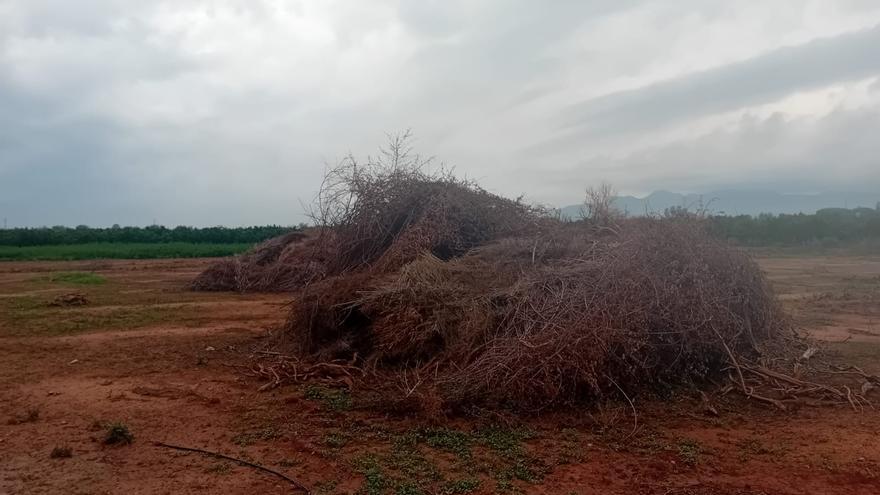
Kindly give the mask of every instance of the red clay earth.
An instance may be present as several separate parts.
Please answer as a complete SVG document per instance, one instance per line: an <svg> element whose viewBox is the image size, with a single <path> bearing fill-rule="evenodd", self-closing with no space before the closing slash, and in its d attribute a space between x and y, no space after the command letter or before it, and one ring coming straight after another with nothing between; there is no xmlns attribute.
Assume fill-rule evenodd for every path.
<svg viewBox="0 0 880 495"><path fill-rule="evenodd" d="M155 446L156 441L208 449L261 464L298 479L318 493L422 493L651 494L880 494L880 412L832 407L783 412L737 398L709 397L719 415L707 414L705 404L691 392L637 401L638 423L635 433L628 404L611 404L589 410L522 416L477 411L467 419L400 417L350 406L346 400L314 386L294 385L259 393L262 382L246 373L269 328L283 321L288 296L186 292L186 283L208 263L203 260L56 263L0 263L0 494L296 493L287 481L235 463ZM763 257L760 262L803 331L825 342L822 358L857 364L872 374L880 371L880 257ZM93 272L106 278L106 283L82 285L53 280L54 273L74 271ZM103 445L108 423L123 423L135 437L131 445ZM83 292L89 303L82 306L52 306L56 296ZM70 458L50 458L54 447L71 447ZM868 396L880 403L880 391Z"/></svg>

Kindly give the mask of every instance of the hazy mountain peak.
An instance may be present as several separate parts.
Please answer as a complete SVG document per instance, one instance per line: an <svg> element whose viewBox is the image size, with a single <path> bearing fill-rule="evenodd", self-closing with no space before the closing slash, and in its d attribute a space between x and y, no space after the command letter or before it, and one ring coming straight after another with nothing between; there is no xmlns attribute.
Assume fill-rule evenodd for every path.
<svg viewBox="0 0 880 495"><path fill-rule="evenodd" d="M789 194L759 189L725 189L700 193L677 193L664 190L657 190L644 197L627 196L618 196L615 201L616 207L630 215L642 215L646 213L661 213L668 208L685 206L692 209L705 206L711 214L738 215L757 215L763 213L779 214L783 213L792 214L800 213L811 214L823 208L875 208L880 199L880 193L863 193L851 192L808 194ZM573 218L579 217L580 205L572 205L562 208L563 215Z"/></svg>

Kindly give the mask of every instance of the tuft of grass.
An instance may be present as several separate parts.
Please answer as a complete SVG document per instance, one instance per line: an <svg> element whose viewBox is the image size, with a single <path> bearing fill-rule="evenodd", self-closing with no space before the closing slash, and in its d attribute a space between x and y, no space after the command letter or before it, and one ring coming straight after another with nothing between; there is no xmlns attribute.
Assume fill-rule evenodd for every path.
<svg viewBox="0 0 880 495"><path fill-rule="evenodd" d="M323 440L324 445L330 448L335 449L339 449L345 446L349 442L350 438L349 436L342 433L335 432L331 432L324 435Z"/></svg>
<svg viewBox="0 0 880 495"><path fill-rule="evenodd" d="M133 442L134 437L127 426L122 423L113 423L108 426L105 435L103 442L106 445L127 445Z"/></svg>
<svg viewBox="0 0 880 495"><path fill-rule="evenodd" d="M326 495L333 494L337 493L336 489L339 483L339 480L328 480L326 481L320 481L314 485L314 492L318 495Z"/></svg>
<svg viewBox="0 0 880 495"><path fill-rule="evenodd" d="M205 472L211 474L227 474L231 472L231 466L229 462L218 462L206 468Z"/></svg>
<svg viewBox="0 0 880 495"><path fill-rule="evenodd" d="M346 389L331 389L323 387L310 385L305 389L305 399L321 401L327 409L338 412L350 410L353 404L350 394Z"/></svg>
<svg viewBox="0 0 880 495"><path fill-rule="evenodd" d="M72 457L72 449L68 446L57 446L53 448L50 454L50 458L54 459L63 458L68 458Z"/></svg>
<svg viewBox="0 0 880 495"><path fill-rule="evenodd" d="M280 430L274 427L267 427L262 429L236 434L232 439L233 443L241 447L249 446L261 441L275 440L283 435Z"/></svg>
<svg viewBox="0 0 880 495"><path fill-rule="evenodd" d="M672 448L667 439L661 433L648 429L638 434L638 435L630 441L633 450L637 453L642 454L653 455L663 451L671 450ZM684 443L687 444L689 440Z"/></svg>
<svg viewBox="0 0 880 495"><path fill-rule="evenodd" d="M107 282L106 277L90 272L67 272L61 273L52 276L51 281L71 284L86 285L101 285Z"/></svg>
<svg viewBox="0 0 880 495"><path fill-rule="evenodd" d="M446 483L442 486L439 493L446 495L466 494L474 491L478 489L480 484L480 480L472 478L468 478L464 479L454 480Z"/></svg>
<svg viewBox="0 0 880 495"><path fill-rule="evenodd" d="M395 491L395 495L424 495L425 492L414 483L409 481L399 483Z"/></svg>
<svg viewBox="0 0 880 495"><path fill-rule="evenodd" d="M689 466L695 466L699 461L700 456L703 452L701 445L696 440L690 439L684 439L678 443L678 454L683 463Z"/></svg>
<svg viewBox="0 0 880 495"><path fill-rule="evenodd" d="M776 457L780 456L785 453L785 449L783 447L775 446L768 446L764 444L759 440L755 439L744 439L737 444L740 449L740 458L744 459L750 456L757 456L764 455Z"/></svg>
<svg viewBox="0 0 880 495"><path fill-rule="evenodd" d="M515 459L506 467L497 473L496 478L500 486L511 485L512 480L519 480L531 483L535 483L541 481L547 473L548 469L544 463L534 458L522 455Z"/></svg>

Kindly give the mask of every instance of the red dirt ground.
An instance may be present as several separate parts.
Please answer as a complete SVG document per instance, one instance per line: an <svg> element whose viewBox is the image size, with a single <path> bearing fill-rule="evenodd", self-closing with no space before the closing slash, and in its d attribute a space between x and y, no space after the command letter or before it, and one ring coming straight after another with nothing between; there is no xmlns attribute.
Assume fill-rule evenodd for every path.
<svg viewBox="0 0 880 495"><path fill-rule="evenodd" d="M254 349L264 343L267 329L284 319L286 295L195 294L185 291L185 283L208 263L204 260L57 263L0 263L0 494L295 493L290 484L279 478L215 458L156 447L154 441L199 447L250 460L288 474L322 493L410 493L387 479L413 477L425 459L432 473L424 491L445 493L626 494L880 494L880 412L831 407L782 412L756 404L718 400L719 416L707 415L699 400L686 394L640 402L636 434L628 407L609 406L582 412L561 412L517 419L477 412L472 419L400 418L369 410L337 408L300 385L258 392L261 382L245 373ZM805 333L827 341L823 353L880 373L880 258L764 258L760 261ZM393 456L395 439L439 422L456 431L473 432L488 424L512 422L532 432L519 449L494 453L474 438L473 453L451 453L438 443L420 444L404 458ZM104 285L71 286L51 281L52 272L90 270L107 278ZM105 446L102 442L106 423L123 422L135 436L131 446ZM540 467L543 476L514 476L512 482L502 482L513 457ZM91 303L82 307L50 307L56 295L81 291ZM385 483L368 466L367 453L382 461ZM57 446L70 446L72 458L51 459L49 453ZM462 480L480 479L476 488Z"/></svg>

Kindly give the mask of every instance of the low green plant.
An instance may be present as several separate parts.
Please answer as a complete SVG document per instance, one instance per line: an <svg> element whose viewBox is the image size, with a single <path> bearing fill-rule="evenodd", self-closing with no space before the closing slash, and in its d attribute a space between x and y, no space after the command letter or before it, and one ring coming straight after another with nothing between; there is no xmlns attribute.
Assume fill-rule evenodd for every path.
<svg viewBox="0 0 880 495"><path fill-rule="evenodd" d="M346 389L332 389L311 385L305 389L305 399L321 401L327 409L337 412L351 410L353 403L350 394Z"/></svg>
<svg viewBox="0 0 880 495"><path fill-rule="evenodd" d="M364 484L357 492L365 495L381 495L390 485L390 481L384 473L378 458L375 455L369 454L357 458L354 462L356 470L366 478Z"/></svg>
<svg viewBox="0 0 880 495"><path fill-rule="evenodd" d="M468 478L464 479L454 480L446 483L442 486L439 493L446 495L466 494L474 491L478 489L480 485L480 480L472 478Z"/></svg>
<svg viewBox="0 0 880 495"><path fill-rule="evenodd" d="M407 478L407 482L398 487L398 492L412 490L402 485L410 484L420 489L442 478L441 474L436 465L423 454L418 444L419 436L417 432L411 432L404 435L399 436L394 439L388 462L391 468L401 473Z"/></svg>
<svg viewBox="0 0 880 495"><path fill-rule="evenodd" d="M738 443L741 453L740 457L743 458L754 455L760 455L779 456L784 454L785 450L783 447L775 446L768 446L757 439L744 439Z"/></svg>
<svg viewBox="0 0 880 495"><path fill-rule="evenodd" d="M235 444L242 447L252 445L260 441L264 441L273 440L280 437L282 434L278 428L272 427L267 427L262 429L239 433L232 437L232 442Z"/></svg>
<svg viewBox="0 0 880 495"><path fill-rule="evenodd" d="M702 453L703 449L697 441L692 439L684 439L678 443L678 451L679 457L686 465L693 466L697 464Z"/></svg>
<svg viewBox="0 0 880 495"><path fill-rule="evenodd" d="M414 483L409 481L399 483L395 491L395 495L424 495L425 492Z"/></svg>
<svg viewBox="0 0 880 495"><path fill-rule="evenodd" d="M422 430L421 435L429 446L454 453L458 456L465 458L470 457L470 451L473 441L472 436L468 433L447 428L431 428Z"/></svg>
<svg viewBox="0 0 880 495"><path fill-rule="evenodd" d="M516 456L522 452L522 442L530 438L532 434L523 429L517 429L505 428L497 426L490 426L479 431L478 434L480 440L489 448L507 457Z"/></svg>
<svg viewBox="0 0 880 495"><path fill-rule="evenodd" d="M343 447L349 442L350 438L349 436L342 433L335 432L331 432L324 435L323 441L324 445L333 449L338 449Z"/></svg>

